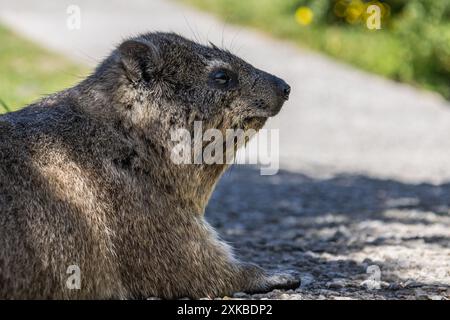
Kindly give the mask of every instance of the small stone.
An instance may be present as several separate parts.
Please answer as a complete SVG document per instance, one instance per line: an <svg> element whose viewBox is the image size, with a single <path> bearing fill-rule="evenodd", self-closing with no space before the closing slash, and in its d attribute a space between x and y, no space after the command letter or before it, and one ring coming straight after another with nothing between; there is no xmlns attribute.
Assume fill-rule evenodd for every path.
<svg viewBox="0 0 450 320"><path fill-rule="evenodd" d="M401 288L400 284L396 283L393 283L389 284L389 285L387 289L389 290L396 291L401 289L402 287Z"/></svg>
<svg viewBox="0 0 450 320"><path fill-rule="evenodd" d="M345 279L336 278L326 284L328 288L333 289L340 289L345 287L346 285L347 284Z"/></svg>
<svg viewBox="0 0 450 320"><path fill-rule="evenodd" d="M288 294L284 294L286 293L282 294L278 297L278 299L283 300L288 300L290 299L290 295Z"/></svg>
<svg viewBox="0 0 450 320"><path fill-rule="evenodd" d="M252 297L254 299L258 299L269 298L264 294L253 294Z"/></svg>
<svg viewBox="0 0 450 320"><path fill-rule="evenodd" d="M429 298L427 299L434 300L444 300L444 297L439 295L431 295L427 297Z"/></svg>
<svg viewBox="0 0 450 320"><path fill-rule="evenodd" d="M411 279L407 280L403 285L406 289L406 287L409 288L416 288L421 286L421 284Z"/></svg>
<svg viewBox="0 0 450 320"><path fill-rule="evenodd" d="M268 295L265 295L269 298L276 298L281 295L281 291L277 289L274 290L266 294Z"/></svg>
<svg viewBox="0 0 450 320"><path fill-rule="evenodd" d="M293 294L295 291L292 289L290 289L285 292L288 294Z"/></svg>
<svg viewBox="0 0 450 320"><path fill-rule="evenodd" d="M246 293L242 292L237 292L233 294L233 297L236 298L244 298L248 296Z"/></svg>

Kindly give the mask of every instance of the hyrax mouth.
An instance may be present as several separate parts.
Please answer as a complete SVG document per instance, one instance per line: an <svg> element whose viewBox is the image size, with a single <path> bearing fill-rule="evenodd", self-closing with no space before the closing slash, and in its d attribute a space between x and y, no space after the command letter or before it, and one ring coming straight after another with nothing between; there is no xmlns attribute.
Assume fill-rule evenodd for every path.
<svg viewBox="0 0 450 320"><path fill-rule="evenodd" d="M252 116L245 118L243 124L244 129L257 129L257 130L263 127L268 118L269 117L259 116Z"/></svg>
<svg viewBox="0 0 450 320"><path fill-rule="evenodd" d="M286 100L284 99L280 99L276 97L271 101L266 101L262 99L259 99L255 101L252 105L252 109L254 110L254 114L250 117L263 117L267 118L275 116L279 113L283 106Z"/></svg>

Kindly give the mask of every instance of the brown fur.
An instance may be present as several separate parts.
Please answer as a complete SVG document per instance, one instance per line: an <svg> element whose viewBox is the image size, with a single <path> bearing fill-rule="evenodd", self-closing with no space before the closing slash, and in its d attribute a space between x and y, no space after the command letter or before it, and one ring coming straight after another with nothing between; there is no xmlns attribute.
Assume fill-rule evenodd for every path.
<svg viewBox="0 0 450 320"><path fill-rule="evenodd" d="M219 240L214 230L203 218L204 209L216 183L227 165L176 165L170 161L170 128L192 128L193 121L202 120L206 128L261 128L266 118L277 113L283 102L276 88L277 78L255 68L229 53L212 46L202 46L174 34L150 33L126 41L107 58L90 77L74 87L46 98L17 112L0 116L0 298L142 298L153 296L166 298L220 296L239 291L255 292L297 286L299 282L287 274L269 274L258 267L237 261L228 246ZM234 70L238 75L239 83L229 90L217 89L209 83L208 76L218 66ZM81 290L71 290L66 287L68 265L79 265L81 272Z"/></svg>

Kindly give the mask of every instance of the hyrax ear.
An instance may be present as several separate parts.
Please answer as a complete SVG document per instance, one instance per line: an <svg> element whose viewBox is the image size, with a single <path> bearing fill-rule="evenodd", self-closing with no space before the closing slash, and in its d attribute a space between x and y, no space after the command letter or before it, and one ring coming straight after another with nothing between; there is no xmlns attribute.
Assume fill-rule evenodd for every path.
<svg viewBox="0 0 450 320"><path fill-rule="evenodd" d="M160 61L158 49L152 43L136 40L127 40L120 45L118 49L120 54L120 58L128 77L135 82L142 80L149 82Z"/></svg>

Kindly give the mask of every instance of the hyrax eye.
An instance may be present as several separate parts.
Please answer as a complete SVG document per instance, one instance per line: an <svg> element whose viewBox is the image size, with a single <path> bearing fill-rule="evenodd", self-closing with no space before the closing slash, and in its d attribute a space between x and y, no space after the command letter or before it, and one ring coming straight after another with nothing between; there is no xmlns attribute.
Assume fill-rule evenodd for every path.
<svg viewBox="0 0 450 320"><path fill-rule="evenodd" d="M227 85L231 80L231 78L225 71L221 70L219 71L218 71L213 75L213 79L216 84L221 85Z"/></svg>
<svg viewBox="0 0 450 320"><path fill-rule="evenodd" d="M225 89L227 90L232 88L236 86L238 82L237 75L231 71L223 69L219 69L210 73L209 78L209 85L218 89Z"/></svg>

